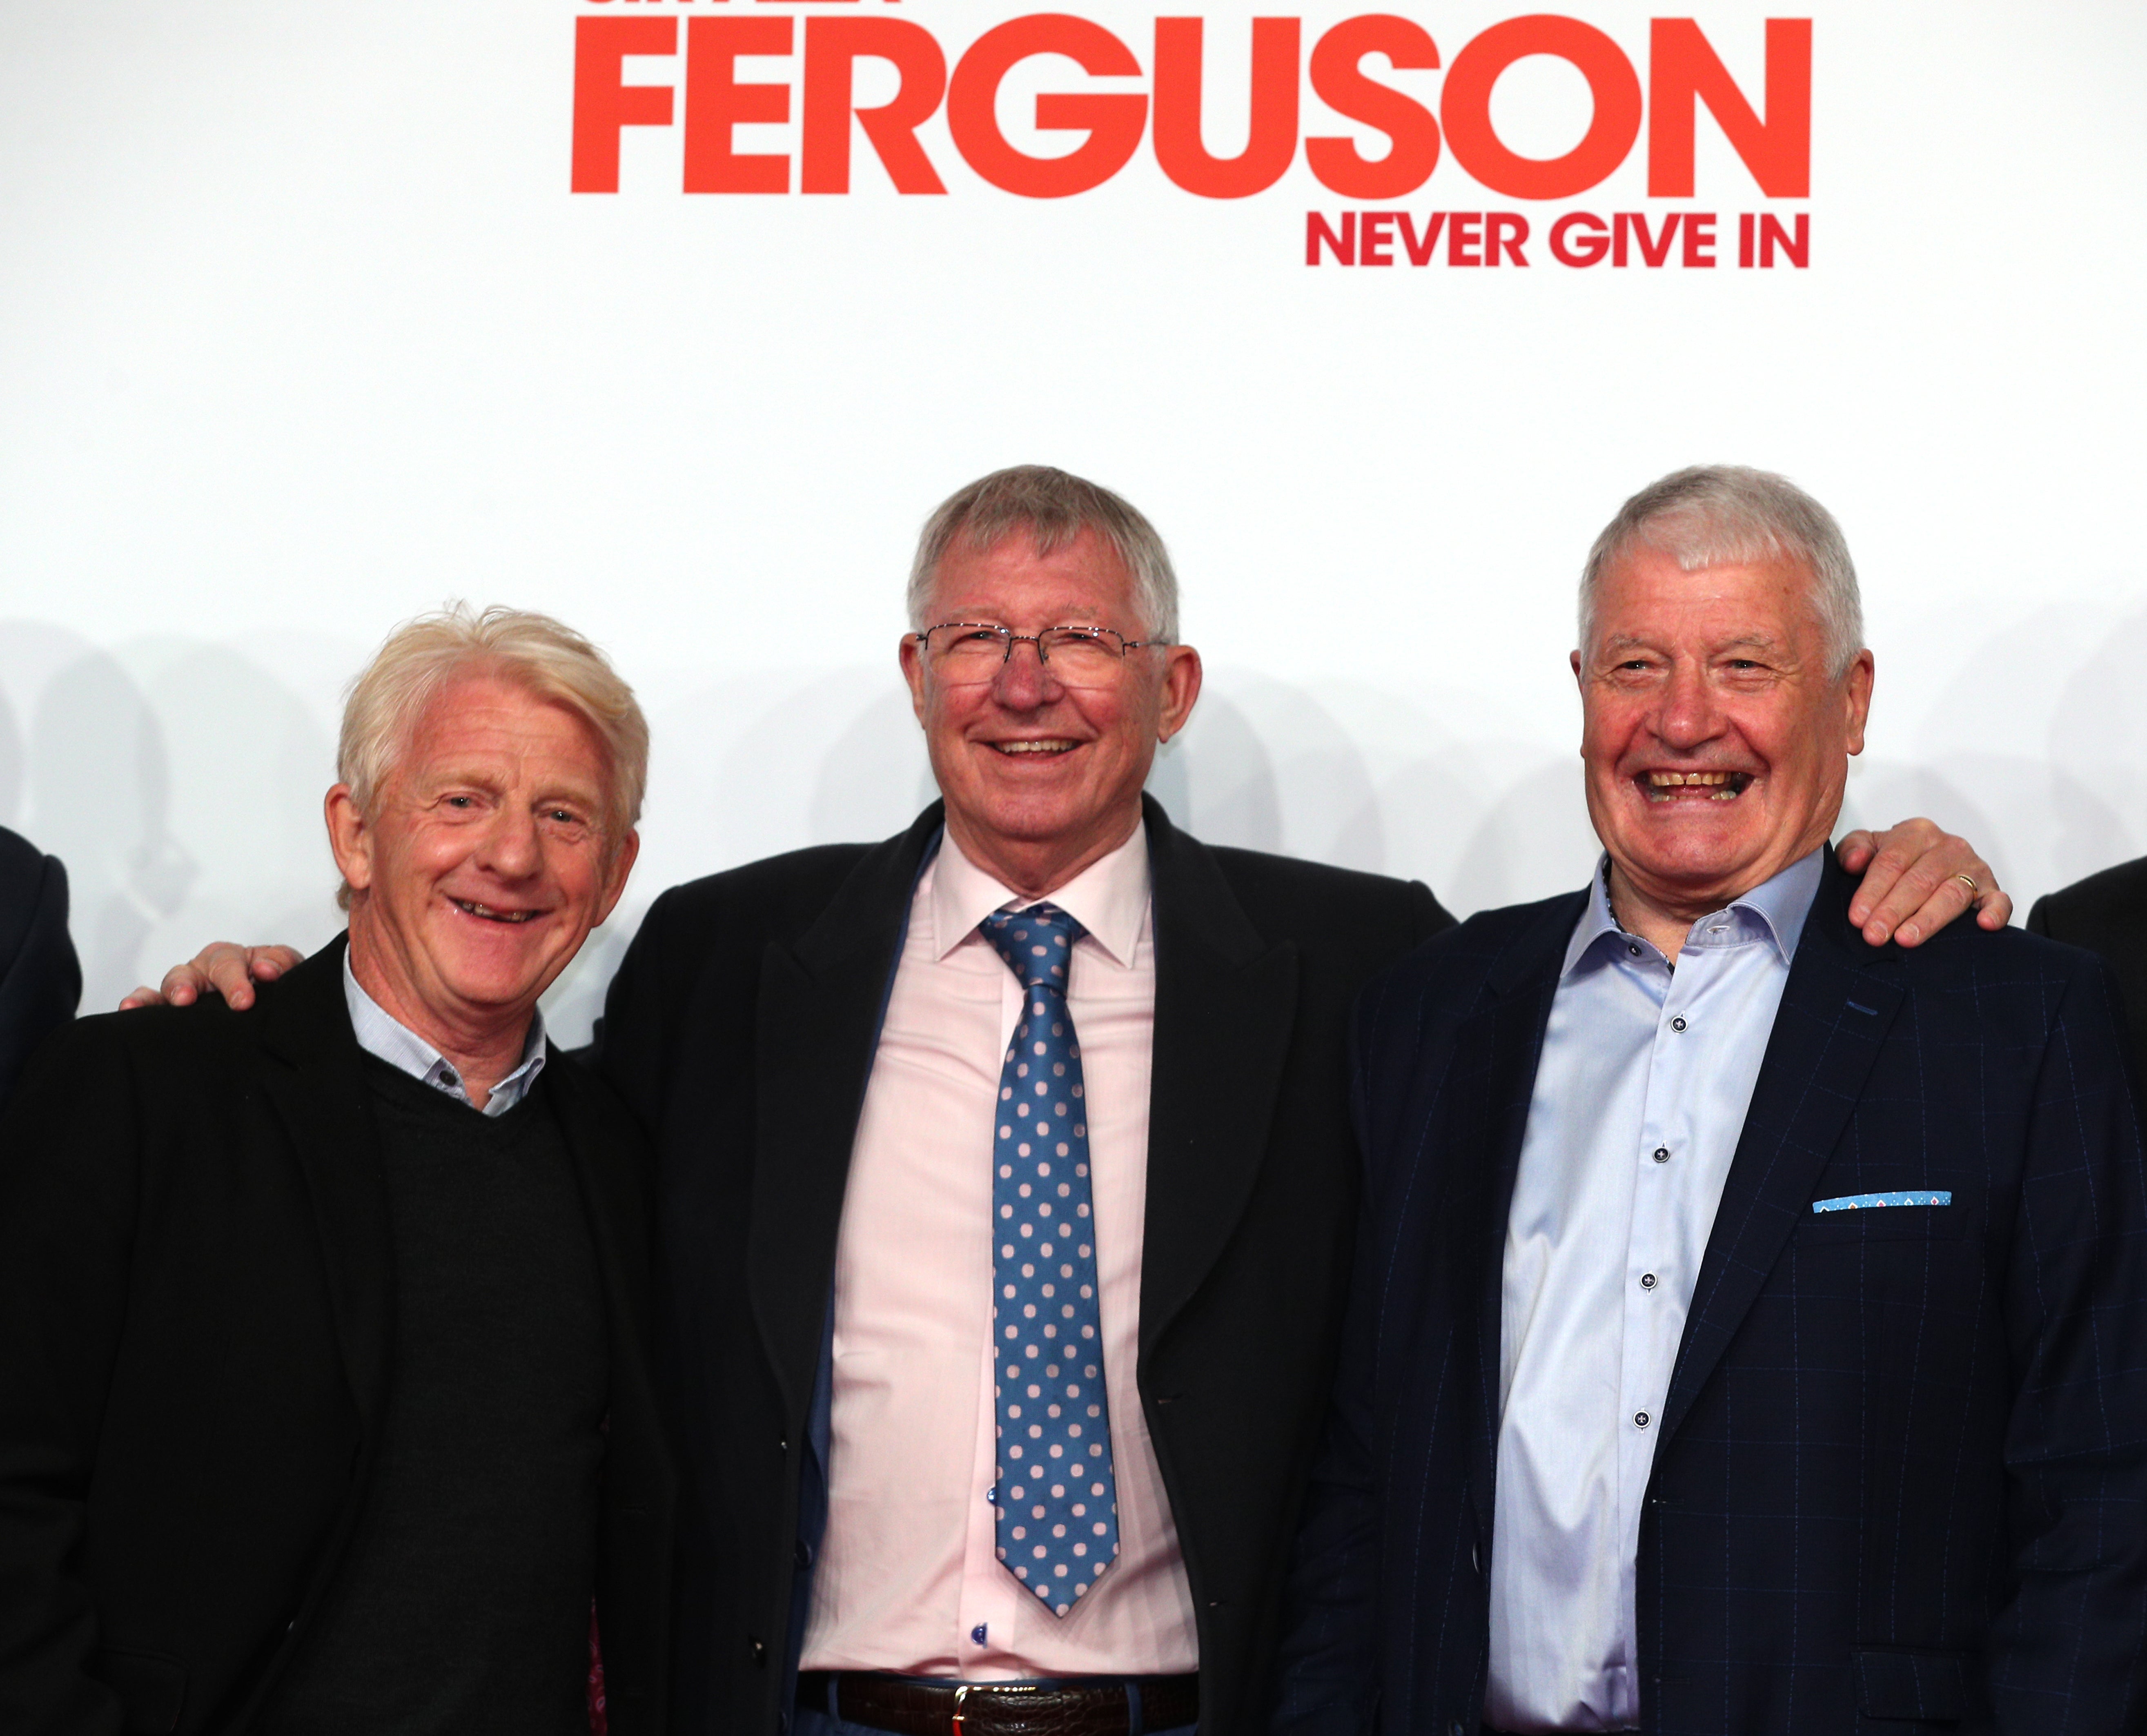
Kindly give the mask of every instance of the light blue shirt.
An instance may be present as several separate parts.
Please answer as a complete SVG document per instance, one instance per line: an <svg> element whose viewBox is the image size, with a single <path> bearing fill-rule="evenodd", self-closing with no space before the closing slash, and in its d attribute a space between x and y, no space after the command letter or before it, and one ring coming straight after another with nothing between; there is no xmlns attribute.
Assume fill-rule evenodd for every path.
<svg viewBox="0 0 2147 1736"><path fill-rule="evenodd" d="M362 1049L410 1076L468 1105L472 1101L457 1069L433 1047L381 1008L357 982L347 949L343 962L344 993L354 1034ZM545 1032L541 1010L533 1009L520 1064L493 1087L481 1113L488 1117L502 1116L519 1104L545 1066Z"/></svg>
<svg viewBox="0 0 2147 1736"><path fill-rule="evenodd" d="M1490 1595L1488 1723L1514 1731L1624 1729L1639 1725L1634 1560L1659 1419L1702 1260L1800 933L1820 878L1824 852L1816 850L1752 892L1694 923L1674 969L1655 945L1618 927L1607 897L1607 858L1569 944L1538 1067L1504 1247L1499 1426Z"/></svg>

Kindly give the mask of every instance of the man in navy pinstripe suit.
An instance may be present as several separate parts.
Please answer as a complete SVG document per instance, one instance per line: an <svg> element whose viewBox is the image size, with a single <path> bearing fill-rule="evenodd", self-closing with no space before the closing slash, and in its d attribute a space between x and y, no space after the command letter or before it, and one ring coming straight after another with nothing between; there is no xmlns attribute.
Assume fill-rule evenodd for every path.
<svg viewBox="0 0 2147 1736"><path fill-rule="evenodd" d="M1354 1107L1368 1169L1355 1280L1332 1425L1294 1566L1279 1726L1293 1734L1642 1730L1663 1733L2110 1733L2147 1728L2147 1208L2139 1130L2104 969L2087 953L1964 923L1914 950L1865 948L1847 914L1852 888L1827 848L1873 689L1854 569L1831 516L1779 477L1713 467L1675 473L1633 498L1599 539L1583 580L1579 652L1588 802L1605 855L1585 892L1482 915L1427 943L1374 983L1359 1006Z"/></svg>

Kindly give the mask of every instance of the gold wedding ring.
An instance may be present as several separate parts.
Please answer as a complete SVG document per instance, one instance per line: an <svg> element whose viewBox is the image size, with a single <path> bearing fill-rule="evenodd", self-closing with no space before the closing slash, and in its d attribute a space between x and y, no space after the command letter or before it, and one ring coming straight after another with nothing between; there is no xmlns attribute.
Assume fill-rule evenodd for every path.
<svg viewBox="0 0 2147 1736"><path fill-rule="evenodd" d="M1957 873L1952 878L1961 881L1967 885L1972 900L1979 896L1979 888L1973 878L1964 873Z"/></svg>

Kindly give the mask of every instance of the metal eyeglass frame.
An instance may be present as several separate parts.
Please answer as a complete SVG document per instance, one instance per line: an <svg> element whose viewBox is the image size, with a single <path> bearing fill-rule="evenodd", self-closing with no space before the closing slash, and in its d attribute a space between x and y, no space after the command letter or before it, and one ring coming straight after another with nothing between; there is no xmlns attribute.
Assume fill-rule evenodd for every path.
<svg viewBox="0 0 2147 1736"><path fill-rule="evenodd" d="M997 623L950 620L912 633L928 658L931 655L930 636L938 631L957 628L996 636L1003 642L1002 666L1009 662L1014 645L1027 642L1037 646L1039 667L1048 668L1048 658L1043 643L1045 635L1068 633L1088 635L1106 635L1118 643L1120 663L1133 650L1152 648L1169 643L1162 640L1130 640L1114 628L1093 623L1068 623L1041 628L1037 634L1017 634Z"/></svg>

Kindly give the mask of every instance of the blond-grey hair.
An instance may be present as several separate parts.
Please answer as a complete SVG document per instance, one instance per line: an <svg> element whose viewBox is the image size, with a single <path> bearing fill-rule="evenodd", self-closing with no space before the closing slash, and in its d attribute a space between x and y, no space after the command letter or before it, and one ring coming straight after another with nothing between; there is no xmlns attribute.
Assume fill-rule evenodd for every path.
<svg viewBox="0 0 2147 1736"><path fill-rule="evenodd" d="M1840 680L1864 644L1864 628L1857 575L1839 525L1821 503L1782 476L1743 466L1711 465L1684 468L1654 482L1631 497L1597 538L1584 566L1579 589L1579 633L1584 652L1594 640L1597 591L1608 569L1638 546L1665 553L1688 573L1715 566L1785 558L1803 564L1813 579L1811 601L1821 626L1831 679Z"/></svg>
<svg viewBox="0 0 2147 1736"><path fill-rule="evenodd" d="M397 767L428 707L451 682L491 676L564 708L586 723L597 738L606 761L604 834L608 848L615 852L639 818L646 784L650 732L633 693L594 643L550 616L495 605L480 611L460 600L398 626L347 689L338 751L338 773L361 815L373 816L378 795ZM339 904L350 906L348 885L338 894Z"/></svg>
<svg viewBox="0 0 2147 1736"><path fill-rule="evenodd" d="M928 620L938 567L956 548L988 552L1011 537L1024 536L1043 558L1058 553L1086 531L1093 531L1119 556L1132 578L1135 604L1144 617L1138 631L1151 642L1177 643L1179 626L1177 579L1164 543L1151 523L1124 498L1096 483L1048 466L1022 465L1000 470L973 482L950 497L933 513L921 532L907 588L908 613L913 630L922 631L935 623Z"/></svg>

